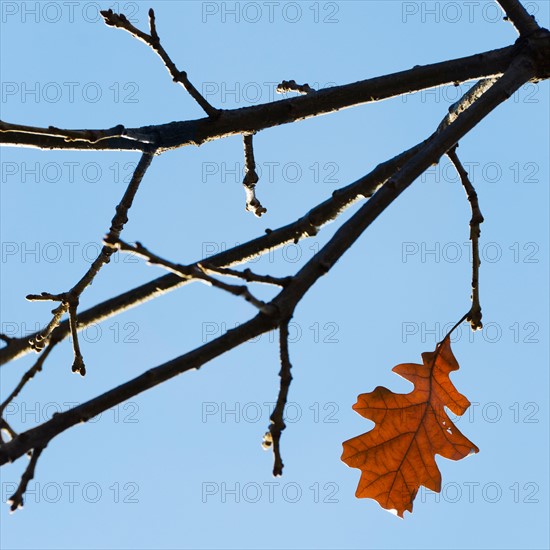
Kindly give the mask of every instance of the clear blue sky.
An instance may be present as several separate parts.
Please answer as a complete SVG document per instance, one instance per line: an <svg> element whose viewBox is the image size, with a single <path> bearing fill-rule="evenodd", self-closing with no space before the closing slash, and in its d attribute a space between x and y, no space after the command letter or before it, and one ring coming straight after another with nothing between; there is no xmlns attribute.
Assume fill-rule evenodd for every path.
<svg viewBox="0 0 550 550"><path fill-rule="evenodd" d="M548 244L549 238L549 87L527 85L463 140L459 152L475 183L484 215L480 282L485 331L472 334L462 325L452 347L461 367L452 380L474 405L456 424L481 450L461 463L437 459L444 478L442 495L420 491L411 514L400 521L373 502L353 497L360 473L340 462L341 442L372 427L351 409L358 395L381 385L403 393L411 386L390 371L399 362L416 362L469 307L470 273L468 235L469 209L464 192L446 158L406 191L298 306L291 330L293 372L288 427L283 436L284 477L271 477L272 457L260 445L278 389L277 340L267 335L206 365L200 372L186 374L54 439L42 455L23 510L13 515L2 505L0 546L6 549L217 548L548 548L549 318ZM343 83L512 44L517 36L492 2L306 2L154 2L158 30L166 50L214 106L229 108L271 101L276 83L289 78L316 87ZM168 153L155 160L140 189L124 235L175 261L190 262L289 222L342 186L430 134L466 84L369 105L262 132L255 139L256 160L262 172L257 193L269 212L260 220L244 210L241 140L237 137ZM156 55L126 32L106 27L97 17L97 6L122 9L145 30L150 3L5 2L1 2L1 119L24 124L80 128L142 125L202 117L201 109L170 78ZM25 294L69 289L95 255L138 155L118 152L59 152L1 148L1 330L17 337L45 324L51 306L25 302ZM201 285L191 285L88 329L81 340L88 371L85 379L71 374L71 344L57 346L44 369L8 411L8 420L21 431L212 338L255 313L250 305ZM119 258L106 267L80 300L83 309L162 274L161 270ZM279 250L251 267L262 273L292 274L335 232L334 223L313 239ZM32 363L32 356L0 368L3 398ZM0 471L2 500L11 494L25 464L25 458ZM528 2L541 24L549 26L549 2Z"/></svg>

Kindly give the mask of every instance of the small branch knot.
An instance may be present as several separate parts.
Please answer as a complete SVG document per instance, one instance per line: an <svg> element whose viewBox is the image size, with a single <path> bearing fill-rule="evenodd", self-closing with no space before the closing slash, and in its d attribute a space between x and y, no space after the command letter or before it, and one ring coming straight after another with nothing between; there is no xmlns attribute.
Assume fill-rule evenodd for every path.
<svg viewBox="0 0 550 550"><path fill-rule="evenodd" d="M296 81L294 80L287 81L283 80L277 87L276 92L281 94L289 92L295 92L304 95L316 92L307 83L301 85L296 83Z"/></svg>

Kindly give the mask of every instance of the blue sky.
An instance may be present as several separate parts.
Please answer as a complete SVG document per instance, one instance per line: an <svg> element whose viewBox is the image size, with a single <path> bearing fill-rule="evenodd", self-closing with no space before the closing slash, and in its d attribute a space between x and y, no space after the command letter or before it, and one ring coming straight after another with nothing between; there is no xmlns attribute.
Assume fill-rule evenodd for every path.
<svg viewBox="0 0 550 550"><path fill-rule="evenodd" d="M476 186L483 215L480 284L485 330L472 334L464 323L453 337L453 350L462 368L451 379L473 406L456 424L481 450L461 463L437 459L444 479L441 496L421 489L412 514L399 521L370 500L354 499L359 473L340 462L341 443L373 426L350 409L359 395L381 384L397 392L409 392L410 385L390 371L395 364L419 360L470 307L469 204L447 158L417 180L298 305L291 328L292 385L283 442L284 477L272 478L272 457L260 445L278 389L277 335L265 335L191 373L186 374L54 439L41 457L23 510L11 516L3 504L0 546L6 549L81 548L386 548L548 548L549 241L548 82L523 87L460 143L459 153ZM272 101L277 83L291 79L317 87L350 82L411 67L509 45L517 38L492 2L154 2L158 31L167 51L215 107L230 108ZM241 139L236 137L167 153L154 161L140 189L123 236L173 260L188 263L287 223L375 166L429 135L467 85L432 90L264 131L255 137L256 161L262 173L257 193L269 212L259 220L244 210ZM1 120L33 125L84 128L134 126L203 117L199 106L171 80L157 56L125 32L107 27L97 18L97 7L122 10L145 30L149 3L3 2L1 6ZM1 148L1 331L19 337L45 324L51 306L24 301L26 293L67 290L82 275L94 258L138 155L118 152L70 152ZM249 303L195 283L86 330L81 341L88 371L84 379L71 374L71 344L61 344L5 416L20 432L190 349L253 316ZM121 256L105 268L80 300L83 309L162 274L161 270ZM312 239L277 250L250 267L261 273L292 274L322 246L340 224L336 221ZM4 398L35 358L29 356L0 368L1 394ZM26 462L24 458L0 471L2 500L9 498ZM549 2L527 2L541 24L549 25Z"/></svg>

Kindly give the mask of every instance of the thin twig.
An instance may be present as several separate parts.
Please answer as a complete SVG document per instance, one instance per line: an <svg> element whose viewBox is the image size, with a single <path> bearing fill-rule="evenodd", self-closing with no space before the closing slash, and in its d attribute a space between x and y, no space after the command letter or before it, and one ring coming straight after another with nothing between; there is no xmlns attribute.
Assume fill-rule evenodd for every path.
<svg viewBox="0 0 550 550"><path fill-rule="evenodd" d="M472 243L472 304L471 309L466 319L470 324L473 331L477 330L482 328L482 314L479 296L479 267L481 263L479 249L480 225L484 220L480 210L477 194L473 185L469 179L468 174L461 163L456 153L456 145L446 153L457 171L460 177L471 207L472 215L470 222L470 239Z"/></svg>
<svg viewBox="0 0 550 550"><path fill-rule="evenodd" d="M141 158L134 171L133 175L112 219L110 229L104 239L104 245L99 254L83 277L68 292L60 294L52 294L44 291L39 295L28 295L27 299L31 301L61 301L60 305L52 311L53 317L46 328L30 339L31 346L37 351L42 351L53 331L59 324L62 316L69 310L69 327L73 338L74 360L72 368L73 372L77 372L84 376L86 372L77 336L78 325L77 316L77 308L80 296L91 283L104 265L110 262L110 258L117 250L116 245L125 224L128 220L128 214L140 184L155 154L155 150L141 154Z"/></svg>
<svg viewBox="0 0 550 550"><path fill-rule="evenodd" d="M192 269L191 267L173 263L155 254L145 247L142 243L138 241L133 245L120 239L116 245L120 252L129 253L133 254L146 260L151 265L158 265L178 275L189 279L193 279Z"/></svg>
<svg viewBox="0 0 550 550"><path fill-rule="evenodd" d="M54 294L47 292L42 292L40 295L30 294L25 297L29 301L52 301L61 302L66 300L66 294L62 293L63 294Z"/></svg>
<svg viewBox="0 0 550 550"><path fill-rule="evenodd" d="M128 213L131 207L142 180L154 157L154 151L143 153L135 169L130 182L120 202L117 206L115 215L112 219L110 229L104 239L104 245L100 253L88 271L76 285L71 289L70 293L79 297L84 289L91 284L93 280L103 265L109 263L111 255L117 250L113 243L117 243L124 226L128 220Z"/></svg>
<svg viewBox="0 0 550 550"><path fill-rule="evenodd" d="M506 14L505 19L511 22L521 36L526 36L540 29L534 17L528 13L524 6L517 0L496 0Z"/></svg>
<svg viewBox="0 0 550 550"><path fill-rule="evenodd" d="M73 343L74 359L72 367L72 372L80 374L81 376L85 376L86 370L78 338L78 328L77 308L78 302L74 302L69 305L68 313L69 311L69 322L71 330L71 334Z"/></svg>
<svg viewBox="0 0 550 550"><path fill-rule="evenodd" d="M160 39L156 28L156 22L155 17L154 10L151 8L148 13L149 17L150 30L150 34L151 38L154 43L159 43Z"/></svg>
<svg viewBox="0 0 550 550"><path fill-rule="evenodd" d="M80 293L77 293L73 290L68 293L58 294L52 294L47 292L43 292L39 295L27 294L26 299L30 301L61 301L60 305L51 312L55 315L47 327L38 336L31 338L30 342L38 353L49 343L52 332L58 327L61 318L67 311L69 314L69 326L73 341L74 359L72 371L77 372L84 376L86 371L80 348L78 337L78 330L77 309Z"/></svg>
<svg viewBox="0 0 550 550"><path fill-rule="evenodd" d="M37 462L45 446L37 447L32 450L30 461L21 478L20 483L15 493L9 498L8 503L10 506L10 511L14 513L17 509L22 508L24 503L23 496L27 488L29 481L33 479Z"/></svg>
<svg viewBox="0 0 550 550"><path fill-rule="evenodd" d="M284 278L267 275L262 275L254 273L248 268L242 271L215 266L205 261L203 261L198 264L206 273L213 273L221 275L243 279L248 282L252 282L285 287L292 279L292 277L284 277Z"/></svg>
<svg viewBox="0 0 550 550"><path fill-rule="evenodd" d="M245 175L243 181L243 185L245 189L246 197L246 210L252 212L258 217L267 212L267 209L262 206L260 202L256 197L255 188L259 178L256 172L256 166L254 157L253 142L253 134L244 134L243 137L244 152L245 158Z"/></svg>
<svg viewBox="0 0 550 550"><path fill-rule="evenodd" d="M31 349L37 352L42 351L47 344L53 332L59 325L62 317L68 309L68 302L62 301L60 305L52 311L53 317L45 328L37 334L31 336L28 340ZM39 297L32 295L28 295L27 299L31 301Z"/></svg>
<svg viewBox="0 0 550 550"><path fill-rule="evenodd" d="M264 436L262 446L266 449L273 447L274 460L273 473L274 476L281 476L284 466L281 455L280 448L280 441L282 432L286 427L284 420L284 411L287 401L290 385L292 380L291 367L292 367L289 356L288 340L289 332L288 330L289 318L280 324L280 356L281 368L279 373L280 381L280 387L276 405L270 419L269 431Z"/></svg>
<svg viewBox="0 0 550 550"><path fill-rule="evenodd" d="M41 371L43 364L57 342L50 340L46 348L42 352L32 367L24 374L16 387L12 392L0 406L0 415L2 415L6 407L10 403L16 398L27 383L34 378L35 374Z"/></svg>
<svg viewBox="0 0 550 550"><path fill-rule="evenodd" d="M139 242L134 245L119 240L119 248L121 252L130 252L147 259L148 263L161 266L173 273L187 280L196 280L201 281L214 287L243 298L264 313L269 315L273 314L272 309L269 305L255 297L245 285L232 285L216 279L207 274L200 264L188 266L174 263L158 256L150 251Z"/></svg>
<svg viewBox="0 0 550 550"><path fill-rule="evenodd" d="M124 14L116 14L111 9L100 12L108 26L113 26L125 30L135 37L148 45L159 55L173 79L173 81L181 84L206 113L210 117L216 117L220 114L219 110L215 108L206 100L189 80L186 72L178 70L176 66L161 44L156 28L154 9L151 8L148 13L151 34L149 35L138 29L128 20Z"/></svg>

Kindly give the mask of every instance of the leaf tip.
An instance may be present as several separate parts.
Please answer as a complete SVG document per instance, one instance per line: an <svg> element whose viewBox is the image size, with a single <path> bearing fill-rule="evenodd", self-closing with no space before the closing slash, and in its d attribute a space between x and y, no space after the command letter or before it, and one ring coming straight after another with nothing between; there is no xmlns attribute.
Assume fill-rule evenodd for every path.
<svg viewBox="0 0 550 550"><path fill-rule="evenodd" d="M465 458L467 458L473 455L478 453L479 452L479 448L478 447L474 445L473 447Z"/></svg>

